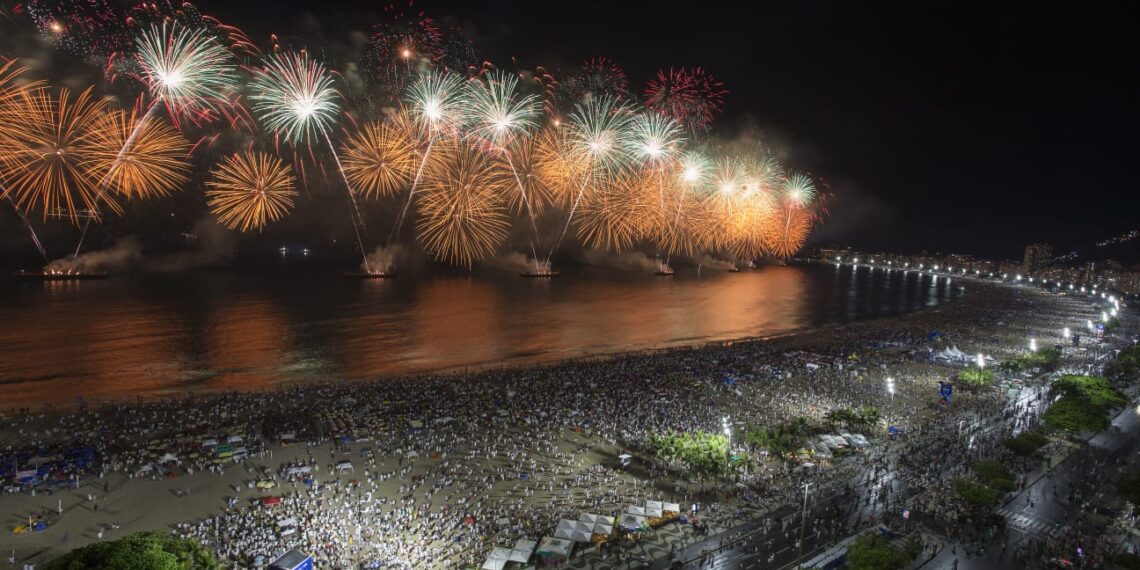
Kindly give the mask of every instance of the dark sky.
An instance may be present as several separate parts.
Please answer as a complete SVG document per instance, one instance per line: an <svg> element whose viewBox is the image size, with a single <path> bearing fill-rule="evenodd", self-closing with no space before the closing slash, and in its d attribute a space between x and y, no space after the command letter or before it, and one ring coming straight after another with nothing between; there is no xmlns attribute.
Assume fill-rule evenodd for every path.
<svg viewBox="0 0 1140 570"><path fill-rule="evenodd" d="M448 3L436 0L416 3L430 15L465 27L480 58L501 62L516 55L523 66L573 64L593 55L607 55L625 67L633 83L641 85L660 67L701 65L720 77L731 91L720 129L727 131L753 119L789 164L826 180L834 194L831 219L819 233L819 240L872 248L970 251L989 255L1016 256L1025 244L1039 239L1062 246L1083 244L1136 226L1134 193L1138 176L1136 58L1140 51L1135 14L1123 3L1069 3L1066 9L1053 9L1050 3L811 2L761 3L689 3L671 8L667 2L560 2L528 0ZM203 1L202 6L257 35L277 30L304 42L318 27L327 38L364 28L382 3L299 0Z"/></svg>

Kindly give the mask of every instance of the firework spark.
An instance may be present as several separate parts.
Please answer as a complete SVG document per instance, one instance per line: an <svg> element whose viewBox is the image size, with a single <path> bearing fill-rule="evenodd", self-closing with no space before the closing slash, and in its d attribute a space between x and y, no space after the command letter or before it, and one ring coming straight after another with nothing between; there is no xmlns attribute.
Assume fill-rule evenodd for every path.
<svg viewBox="0 0 1140 570"><path fill-rule="evenodd" d="M410 183L416 167L412 141L400 130L379 122L368 122L344 143L342 163L346 177L352 186L369 198L382 198L396 194Z"/></svg>
<svg viewBox="0 0 1140 570"><path fill-rule="evenodd" d="M541 112L541 102L536 95L522 95L518 89L518 80L515 74L493 71L479 79L469 81L464 112L464 120L471 135L482 138L501 148L516 137L525 135L536 127L538 118Z"/></svg>
<svg viewBox="0 0 1140 570"><path fill-rule="evenodd" d="M422 75L408 88L406 102L410 109L412 117L428 132L429 136L434 137L459 125L463 117L465 102L464 80L458 75L446 72L431 71Z"/></svg>
<svg viewBox="0 0 1140 570"><path fill-rule="evenodd" d="M90 150L81 166L89 178L101 181L100 187L109 188L125 199L137 199L168 195L182 187L188 180L189 166L185 159L190 147L188 143L176 129L156 119L139 118L134 112L112 111L103 115L94 128L89 140Z"/></svg>
<svg viewBox="0 0 1140 570"><path fill-rule="evenodd" d="M136 41L137 59L139 66L139 80L148 87L156 102L161 101L169 109L172 119L188 116L195 120L212 117L222 106L228 105L237 87L236 68L231 54L203 30L193 30L173 23L163 22L142 33Z"/></svg>
<svg viewBox="0 0 1140 570"><path fill-rule="evenodd" d="M291 167L276 157L263 152L247 152L231 156L212 171L213 179L207 183L208 206L221 223L232 229L238 229L243 232L262 229L267 223L281 219L292 209L297 193L294 188L294 178Z"/></svg>
<svg viewBox="0 0 1140 570"><path fill-rule="evenodd" d="M691 70L679 69L659 70L656 78L650 81L645 91L645 106L653 112L672 118L691 136L706 132L710 129L717 113L721 110L727 90L723 89L723 84L699 67Z"/></svg>
<svg viewBox="0 0 1140 570"><path fill-rule="evenodd" d="M490 154L483 152L466 142L459 142L425 177L421 198L417 204L419 216L416 226L424 246L440 260L467 267L494 254L497 247L506 239L510 225L502 195L511 182L502 165Z"/></svg>
<svg viewBox="0 0 1140 570"><path fill-rule="evenodd" d="M3 108L4 136L4 168L0 169L3 185L3 195L11 199L19 210L26 212L39 211L44 219L52 216L65 217L77 224L82 217L97 212L98 200L97 181L88 176L84 168L92 149L91 141L105 109L105 104L92 96L90 88L73 97L65 88L54 98L46 88L20 92ZM113 211L120 212L119 206L112 201L105 201Z"/></svg>
<svg viewBox="0 0 1140 570"><path fill-rule="evenodd" d="M251 109L259 118L264 126L293 144L310 144L318 134L325 138L339 117L340 107L339 102L340 96L334 87L331 75L322 64L312 59L304 52L271 55L265 59L263 68L256 71L251 86Z"/></svg>

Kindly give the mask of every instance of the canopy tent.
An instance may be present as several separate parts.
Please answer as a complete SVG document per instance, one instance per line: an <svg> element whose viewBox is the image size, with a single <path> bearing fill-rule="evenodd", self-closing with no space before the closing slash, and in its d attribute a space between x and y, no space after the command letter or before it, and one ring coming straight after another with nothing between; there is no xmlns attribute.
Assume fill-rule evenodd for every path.
<svg viewBox="0 0 1140 570"><path fill-rule="evenodd" d="M658 501L646 501L645 514L652 517L663 517L663 506L662 502Z"/></svg>
<svg viewBox="0 0 1140 570"><path fill-rule="evenodd" d="M664 503L663 510L666 512L672 512L679 513L681 512L680 505L676 503Z"/></svg>
<svg viewBox="0 0 1140 570"><path fill-rule="evenodd" d="M531 540L521 539L515 543L508 560L521 563L526 563L534 552L536 546L536 542Z"/></svg>
<svg viewBox="0 0 1140 570"><path fill-rule="evenodd" d="M620 518L620 526L622 529L635 531L648 529L647 521L646 517L630 514L623 514Z"/></svg>
<svg viewBox="0 0 1140 570"><path fill-rule="evenodd" d="M536 552L539 557L549 562L553 563L566 560L570 555L574 544L568 540L555 537L545 537L541 540Z"/></svg>
<svg viewBox="0 0 1140 570"><path fill-rule="evenodd" d="M586 522L564 519L559 522L554 533L554 537L577 542L590 542L595 524Z"/></svg>
<svg viewBox="0 0 1140 570"><path fill-rule="evenodd" d="M492 551L482 566L482 570L502 570L508 561L510 561L511 549L500 547L496 547Z"/></svg>

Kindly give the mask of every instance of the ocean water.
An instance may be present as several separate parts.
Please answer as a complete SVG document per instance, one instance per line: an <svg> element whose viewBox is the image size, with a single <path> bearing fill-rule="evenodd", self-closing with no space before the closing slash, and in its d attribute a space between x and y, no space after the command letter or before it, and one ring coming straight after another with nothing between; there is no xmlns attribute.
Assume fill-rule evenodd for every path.
<svg viewBox="0 0 1140 570"><path fill-rule="evenodd" d="M312 263L265 263L228 269L114 276L104 281L25 283L0 277L0 412L18 404L69 403L76 400L133 399L140 395L175 394L201 390L252 390L292 381L366 378L482 366L513 365L617 352L791 334L839 322L905 313L947 302L960 294L957 283L926 275L819 264L763 267L738 273L682 266L674 277L657 277L651 273L585 266L567 267L558 279L524 279L511 272L483 268L472 274L430 268L402 273L396 279L364 281L341 278L341 268Z"/></svg>

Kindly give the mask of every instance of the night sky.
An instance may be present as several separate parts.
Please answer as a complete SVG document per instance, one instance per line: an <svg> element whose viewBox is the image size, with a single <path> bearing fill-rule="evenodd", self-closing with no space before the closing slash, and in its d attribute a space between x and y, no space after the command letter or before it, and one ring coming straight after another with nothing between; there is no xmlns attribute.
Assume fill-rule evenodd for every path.
<svg viewBox="0 0 1140 570"><path fill-rule="evenodd" d="M1138 173L1136 59L1140 42L1132 26L1137 16L1122 3L1071 3L1065 11L1039 3L914 3L796 2L742 6L704 2L671 9L663 2L547 2L498 0L486 2L416 2L432 16L462 26L474 42L478 57L502 63L515 56L522 67L572 65L594 55L607 55L625 67L633 84L643 84L660 67L702 65L722 79L731 92L718 129L728 134L751 120L789 165L824 179L833 190L832 217L814 241L896 250L968 251L986 255L1015 256L1026 243L1043 239L1063 247L1081 245L1136 227L1133 194ZM381 4L308 1L206 2L200 5L256 35L276 30L301 43L318 28L326 37L361 29Z"/></svg>
<svg viewBox="0 0 1140 570"><path fill-rule="evenodd" d="M638 92L659 68L701 66L717 76L730 91L716 130L726 140L747 129L756 129L789 169L809 172L831 191L830 216L808 244L849 245L870 250L966 252L995 257L1018 258L1025 244L1045 240L1063 252L1137 227L1134 191L1140 173L1136 76L1140 39L1133 28L1140 10L1125 3L1070 3L1065 11L1043 3L927 3L786 2L781 4L693 3L676 7L664 2L567 2L510 0L455 2L420 0L414 6L446 24L462 27L478 57L506 69L573 68L592 56L607 56L623 66ZM306 48L340 70L358 61L370 27L381 14L386 3L333 0L199 0L200 9L244 30L254 42L266 48L273 32L285 47ZM72 239L67 231L52 229L50 237Z"/></svg>

